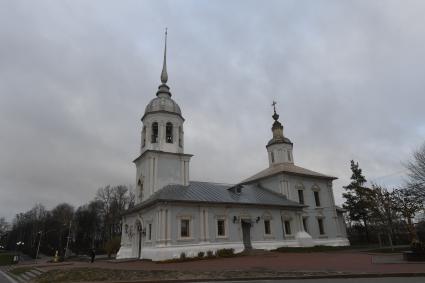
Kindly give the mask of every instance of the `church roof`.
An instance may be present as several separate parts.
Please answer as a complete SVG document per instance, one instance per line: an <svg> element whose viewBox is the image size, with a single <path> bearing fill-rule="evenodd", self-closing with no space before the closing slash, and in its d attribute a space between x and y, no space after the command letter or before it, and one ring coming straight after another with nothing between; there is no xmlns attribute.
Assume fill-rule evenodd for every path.
<svg viewBox="0 0 425 283"><path fill-rule="evenodd" d="M255 185L242 185L240 193L237 193L236 190L230 190L235 186L233 185L207 182L191 181L188 186L178 185L168 185L155 193L147 200L126 211L127 214L145 207L152 205L157 202L170 202L193 203L220 204L247 205L267 206L286 207L290 207L296 209L300 209L305 206L289 200L284 196L274 192L266 188Z"/></svg>
<svg viewBox="0 0 425 283"><path fill-rule="evenodd" d="M338 178L332 176L326 175L307 169L297 166L291 163L279 163L281 164L276 164L242 181L241 184L245 184L262 179L276 175L280 173L284 173L294 175L298 175L310 177L320 178L333 180Z"/></svg>

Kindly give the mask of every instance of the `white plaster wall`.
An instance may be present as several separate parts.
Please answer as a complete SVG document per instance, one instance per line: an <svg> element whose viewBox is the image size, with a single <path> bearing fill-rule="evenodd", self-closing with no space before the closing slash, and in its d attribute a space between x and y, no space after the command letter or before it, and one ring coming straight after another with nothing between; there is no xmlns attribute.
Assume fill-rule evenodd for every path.
<svg viewBox="0 0 425 283"><path fill-rule="evenodd" d="M272 166L273 164L286 163L294 163L293 156L293 146L290 144L282 143L278 143L280 144L274 144L267 147L268 154L269 160L269 165ZM274 162L273 162L271 153L273 152L274 158ZM289 155L288 157L288 153L289 151Z"/></svg>
<svg viewBox="0 0 425 283"><path fill-rule="evenodd" d="M307 217L307 221L308 231L311 236L316 239L321 239L342 237L346 237L345 225L342 225L337 215L335 206L332 185L332 181L325 179L283 174L279 174L259 181L262 186L275 192L286 195L288 199L299 203L298 192L299 187L304 193L304 204L308 206L303 209L303 217ZM325 234L320 236L317 218L322 218L324 226ZM316 207L313 190L318 190L321 205L320 207Z"/></svg>
<svg viewBox="0 0 425 283"><path fill-rule="evenodd" d="M146 142L145 147L141 147L141 153L147 150L157 150L176 153L184 153L184 135L183 126L184 120L179 116L174 114L168 113L161 113L154 113L146 115L142 121L144 126L146 126ZM165 127L167 122L171 122L173 125L173 143L166 143L166 131ZM157 122L159 127L158 134L158 143L151 143L152 126L153 122ZM179 127L183 128L182 129L182 146L179 145Z"/></svg>
<svg viewBox="0 0 425 283"><path fill-rule="evenodd" d="M196 256L198 252L214 251L225 248L233 248L236 252L240 252L244 249L241 224L240 219L253 219L251 230L251 241L253 248L264 249L273 249L284 246L302 246L306 245L305 239L300 239L298 235L302 232L301 212L280 209L271 207L230 206L191 204L164 204L154 206L139 213L124 217L124 224L134 223L139 218L146 232L142 237L142 243L141 258L156 260L162 260L179 257L183 251L188 257ZM138 238L134 237L130 240L123 229L122 244L118 257L121 258L138 257ZM330 245L347 245L348 241L343 238L334 238L333 237L312 239L311 245L317 244ZM179 233L180 218L190 218L190 237L182 240ZM216 219L223 217L226 221L226 237L219 237L217 233ZM284 232L283 220L291 220L291 234L287 236ZM271 223L271 235L265 235L264 219L269 219ZM152 240L148 240L148 223L152 223ZM236 216L237 222L232 220Z"/></svg>

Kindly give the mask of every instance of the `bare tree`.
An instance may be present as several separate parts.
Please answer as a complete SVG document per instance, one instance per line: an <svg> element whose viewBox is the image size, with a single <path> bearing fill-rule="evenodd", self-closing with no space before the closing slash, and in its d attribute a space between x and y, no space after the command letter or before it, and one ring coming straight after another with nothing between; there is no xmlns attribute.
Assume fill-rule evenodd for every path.
<svg viewBox="0 0 425 283"><path fill-rule="evenodd" d="M406 167L408 171L408 177L409 177L407 186L415 196L420 197L425 201L425 142L419 149L414 152L411 160L407 162Z"/></svg>
<svg viewBox="0 0 425 283"><path fill-rule="evenodd" d="M415 227L413 220L416 214L423 210L424 206L423 205L423 199L418 198L413 192L410 188L404 188L400 189L394 190L395 202L397 205L397 209L400 213L408 231L412 242L417 240L417 235Z"/></svg>
<svg viewBox="0 0 425 283"><path fill-rule="evenodd" d="M7 232L9 228L9 224L4 217L0 217L0 237Z"/></svg>

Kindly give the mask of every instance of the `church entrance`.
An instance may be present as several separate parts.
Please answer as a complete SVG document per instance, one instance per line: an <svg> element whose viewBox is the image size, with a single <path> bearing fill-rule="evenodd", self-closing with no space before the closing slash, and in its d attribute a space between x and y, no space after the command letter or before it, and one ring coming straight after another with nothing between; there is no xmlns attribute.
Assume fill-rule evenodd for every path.
<svg viewBox="0 0 425 283"><path fill-rule="evenodd" d="M241 220L242 231L243 237L243 243L246 251L252 249L250 234L251 229L251 225L250 221L245 220Z"/></svg>

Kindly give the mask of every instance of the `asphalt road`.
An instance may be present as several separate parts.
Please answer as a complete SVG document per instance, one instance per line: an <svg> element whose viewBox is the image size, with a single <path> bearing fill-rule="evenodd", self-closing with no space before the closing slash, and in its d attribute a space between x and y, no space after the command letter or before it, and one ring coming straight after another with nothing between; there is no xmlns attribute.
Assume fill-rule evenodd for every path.
<svg viewBox="0 0 425 283"><path fill-rule="evenodd" d="M311 279L289 280L274 280L252 281L223 281L220 283L358 283L356 282L365 283L425 283L425 277L387 277L385 278L358 278L344 279L340 278L336 279ZM218 283L216 282L209 282L212 283Z"/></svg>
<svg viewBox="0 0 425 283"><path fill-rule="evenodd" d="M4 276L3 272L0 272L0 283L14 283L8 279L8 278Z"/></svg>

